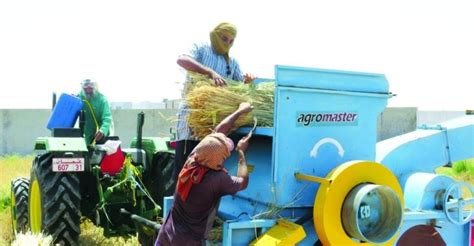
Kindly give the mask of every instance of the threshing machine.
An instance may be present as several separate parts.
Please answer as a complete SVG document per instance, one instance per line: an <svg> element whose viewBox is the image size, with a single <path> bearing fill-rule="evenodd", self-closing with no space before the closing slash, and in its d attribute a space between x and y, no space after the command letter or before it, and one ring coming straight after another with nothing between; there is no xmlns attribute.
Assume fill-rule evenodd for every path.
<svg viewBox="0 0 474 246"><path fill-rule="evenodd" d="M432 127L425 126L413 132L382 141L377 143L377 118L385 108L391 95L385 75L277 65L275 71L274 125L270 128L257 127L247 154L247 160L250 167L250 182L248 188L232 196L222 197L218 213L224 220L222 245L374 245L437 245L469 245L474 192L470 184L456 181L449 177L436 174L434 169L456 161L474 157L474 116L467 116ZM237 158L235 153L224 163L230 174L236 174ZM251 129L241 127L233 137L236 141ZM165 198L165 214L169 209L172 198Z"/></svg>

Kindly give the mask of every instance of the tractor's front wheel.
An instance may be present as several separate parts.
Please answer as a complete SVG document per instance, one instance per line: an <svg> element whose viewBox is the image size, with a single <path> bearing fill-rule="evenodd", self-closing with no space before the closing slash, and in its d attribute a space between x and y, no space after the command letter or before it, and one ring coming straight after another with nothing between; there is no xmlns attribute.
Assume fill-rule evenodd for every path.
<svg viewBox="0 0 474 246"><path fill-rule="evenodd" d="M25 233L29 229L28 220L28 197L29 185L30 181L25 178L22 177L14 179L11 183L11 207L12 223L12 227L14 235L18 233Z"/></svg>
<svg viewBox="0 0 474 246"><path fill-rule="evenodd" d="M33 233L42 233L53 236L54 244L69 245L78 245L78 239L80 232L80 203L81 197L80 192L79 179L75 173L69 173L53 172L52 167L52 155L48 153L35 159L31 173L31 177L29 193L29 209L30 227Z"/></svg>

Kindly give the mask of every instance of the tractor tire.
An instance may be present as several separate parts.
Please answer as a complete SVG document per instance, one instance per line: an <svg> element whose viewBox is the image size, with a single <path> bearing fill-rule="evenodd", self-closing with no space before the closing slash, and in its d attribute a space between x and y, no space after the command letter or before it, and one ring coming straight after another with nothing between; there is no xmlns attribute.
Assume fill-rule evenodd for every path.
<svg viewBox="0 0 474 246"><path fill-rule="evenodd" d="M25 233L29 230L28 203L28 197L30 180L25 178L21 177L14 179L11 183L11 207L12 223L12 227L14 235L21 233Z"/></svg>
<svg viewBox="0 0 474 246"><path fill-rule="evenodd" d="M144 183L147 189L155 202L163 209L163 197L173 195L176 185L176 181L173 177L174 153L164 152L158 152L154 154L152 162L152 167L144 175ZM142 246L153 245L157 235L158 234L142 228L138 230L138 240ZM152 208L153 204L149 201L146 202L148 208ZM159 216L162 217L162 211L161 209ZM156 221L157 218L149 218L152 220Z"/></svg>
<svg viewBox="0 0 474 246"><path fill-rule="evenodd" d="M164 152L158 152L154 154L152 161L152 167L144 175L144 182L146 187L151 194L152 197L155 202L162 207L163 203L163 197L173 195L176 185L176 181L173 177L174 153Z"/></svg>
<svg viewBox="0 0 474 246"><path fill-rule="evenodd" d="M144 228L139 228L138 231L138 240L141 246L151 246L155 245L155 242L157 235L158 234L150 231L145 231L148 229ZM148 230L150 230L149 228Z"/></svg>
<svg viewBox="0 0 474 246"><path fill-rule="evenodd" d="M67 245L79 245L78 241L80 232L80 203L81 199L79 179L75 173L69 173L53 172L52 167L52 155L48 153L36 157L32 167L29 194L29 208L30 228L33 233L42 233L53 236L54 244Z"/></svg>
<svg viewBox="0 0 474 246"><path fill-rule="evenodd" d="M158 197L161 199L159 204L163 204L163 199L164 197L173 195L176 187L176 181L173 176L173 172L174 162L175 157L174 153L162 152L158 152L155 156L154 160L159 168L158 172L160 183L158 191Z"/></svg>

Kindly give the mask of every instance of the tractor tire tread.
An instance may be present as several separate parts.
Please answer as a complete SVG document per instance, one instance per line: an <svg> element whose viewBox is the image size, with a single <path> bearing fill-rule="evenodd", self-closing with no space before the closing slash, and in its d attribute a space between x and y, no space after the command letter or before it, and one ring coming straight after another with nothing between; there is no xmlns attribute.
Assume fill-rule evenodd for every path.
<svg viewBox="0 0 474 246"><path fill-rule="evenodd" d="M12 180L11 184L12 190L15 200L15 204L12 204L12 206L15 206L16 214L11 216L16 216L16 228L12 228L17 233L25 233L29 228L28 202L29 184L30 183L29 179L22 177Z"/></svg>
<svg viewBox="0 0 474 246"><path fill-rule="evenodd" d="M79 191L79 178L73 173L65 173L53 172L51 166L52 159L50 154L46 154L39 159L40 161L33 171L36 173L42 195L45 199L42 210L44 220L42 224L42 229L48 234L52 235L55 243L67 245L77 245L80 232L80 220L81 216L80 209L80 205L81 195Z"/></svg>

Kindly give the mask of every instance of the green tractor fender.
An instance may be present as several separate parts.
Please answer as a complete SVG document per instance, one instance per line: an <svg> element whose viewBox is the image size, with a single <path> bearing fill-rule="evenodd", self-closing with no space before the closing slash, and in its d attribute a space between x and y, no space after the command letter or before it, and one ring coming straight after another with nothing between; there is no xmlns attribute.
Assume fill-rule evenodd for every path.
<svg viewBox="0 0 474 246"><path fill-rule="evenodd" d="M152 163L154 157L156 153L161 152L165 152L169 153L174 154L174 150L170 145L171 140L170 137L143 137L142 142L142 146L141 148L145 151L147 160L148 163ZM137 138L133 138L130 145L131 148L136 148L137 146Z"/></svg>
<svg viewBox="0 0 474 246"><path fill-rule="evenodd" d="M163 199L165 196L169 196L173 194L176 186L176 181L173 176L174 158L175 151L171 146L171 139L168 137L144 137L142 140L141 149L145 150L148 166L144 171L143 180L145 185L150 192L154 200L162 207L163 203ZM138 139L134 138L131 143L131 148L136 148Z"/></svg>
<svg viewBox="0 0 474 246"><path fill-rule="evenodd" d="M49 152L88 152L87 146L85 142L84 138L70 137L38 137L35 143L34 150L36 154L41 154Z"/></svg>

